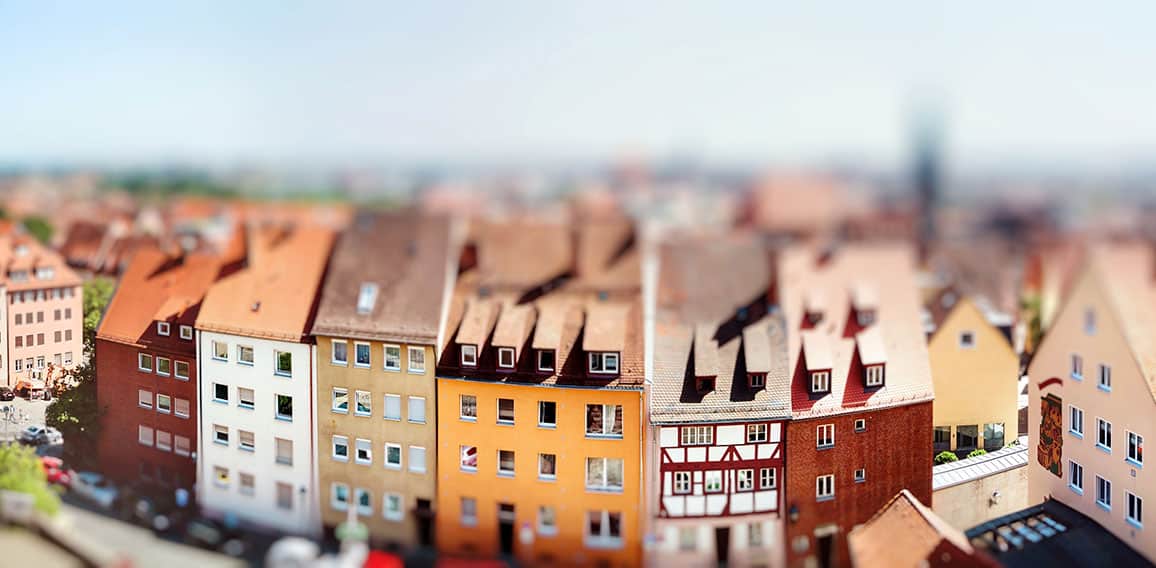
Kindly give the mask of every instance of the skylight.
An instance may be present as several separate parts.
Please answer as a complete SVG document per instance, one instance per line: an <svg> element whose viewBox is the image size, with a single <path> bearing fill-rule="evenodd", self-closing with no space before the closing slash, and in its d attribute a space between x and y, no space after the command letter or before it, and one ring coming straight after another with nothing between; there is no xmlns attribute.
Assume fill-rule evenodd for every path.
<svg viewBox="0 0 1156 568"><path fill-rule="evenodd" d="M371 312L375 303L378 290L378 286L374 283L362 283L360 289L358 297L357 310L359 314L367 314Z"/></svg>

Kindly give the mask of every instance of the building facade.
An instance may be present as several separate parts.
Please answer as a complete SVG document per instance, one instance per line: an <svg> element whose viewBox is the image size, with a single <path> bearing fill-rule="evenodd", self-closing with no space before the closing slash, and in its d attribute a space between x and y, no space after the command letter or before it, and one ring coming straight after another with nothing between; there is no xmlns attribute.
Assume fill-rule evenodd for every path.
<svg viewBox="0 0 1156 568"><path fill-rule="evenodd" d="M1153 517L1150 509L1156 501L1156 484L1144 462L1143 442L1156 434L1156 345L1152 342L1149 327L1156 318L1156 287L1151 280L1155 263L1148 244L1101 245L1090 252L1090 261L1080 273L1029 367L1029 503L1036 503L1048 498L1058 500L1096 522L1151 561L1156 562L1156 539L1152 534Z"/></svg>
<svg viewBox="0 0 1156 568"><path fill-rule="evenodd" d="M445 220L400 213L380 215L361 214L337 244L313 329L317 344L317 434L320 513L327 534L347 519L349 509L355 509L375 545L432 546L437 458L435 361L438 332L450 282L449 225Z"/></svg>

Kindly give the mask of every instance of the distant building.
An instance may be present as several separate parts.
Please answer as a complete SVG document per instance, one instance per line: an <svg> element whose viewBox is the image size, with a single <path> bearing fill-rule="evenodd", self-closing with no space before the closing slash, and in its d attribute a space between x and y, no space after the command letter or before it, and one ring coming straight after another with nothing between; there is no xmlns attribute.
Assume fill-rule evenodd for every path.
<svg viewBox="0 0 1156 568"><path fill-rule="evenodd" d="M927 566L994 568L1000 564L985 552L974 547L962 531L950 525L923 504L910 491L902 490L866 522L852 530L848 537L851 565L857 568L879 568Z"/></svg>
<svg viewBox="0 0 1156 568"><path fill-rule="evenodd" d="M934 466L933 471L933 492L932 507L936 514L953 526L961 528L969 527L1024 508L1029 504L1027 476L1028 448L1026 436L1019 439L1018 443L983 455Z"/></svg>

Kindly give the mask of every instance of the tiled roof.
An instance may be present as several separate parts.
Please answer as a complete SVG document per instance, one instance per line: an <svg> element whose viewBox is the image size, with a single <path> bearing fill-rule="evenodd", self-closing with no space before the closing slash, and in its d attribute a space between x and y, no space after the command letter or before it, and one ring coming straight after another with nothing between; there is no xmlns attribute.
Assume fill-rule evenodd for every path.
<svg viewBox="0 0 1156 568"><path fill-rule="evenodd" d="M9 292L58 287L77 286L82 283L80 277L69 267L58 253L41 244L29 235L0 235L0 280ZM19 281L11 279L11 273L15 270L27 271L27 278ZM35 271L43 268L51 269L52 277L44 279L38 278Z"/></svg>
<svg viewBox="0 0 1156 568"><path fill-rule="evenodd" d="M1025 466L1028 461L1028 450L1027 437L1023 436L1019 438L1017 443L986 454L953 462L933 466L933 491L965 483L1012 469Z"/></svg>
<svg viewBox="0 0 1156 568"><path fill-rule="evenodd" d="M1101 244L1092 249L1091 266L1108 295L1108 299L1121 326L1123 334L1138 363L1154 401L1156 401L1156 279L1156 263L1152 246L1146 243Z"/></svg>
<svg viewBox="0 0 1156 568"><path fill-rule="evenodd" d="M963 532L951 526L923 504L904 488L868 521L852 530L847 538L853 565L857 568L924 566L975 566L994 567L999 565L984 553L976 551Z"/></svg>
<svg viewBox="0 0 1156 568"><path fill-rule="evenodd" d="M807 245L785 248L779 255L779 291L789 333L790 368L793 374L791 404L794 418L805 418L931 401L933 389L925 337L921 322L921 308L914 275L914 251L908 246L895 243L862 243L821 252ZM882 350L886 355L885 385L879 388L866 389L859 376L852 373L856 347L855 335L862 331L852 308L852 290L857 286L869 286L878 292L878 306L868 329L877 327ZM821 368L811 359L829 357L831 367L831 392L821 396L811 394L802 360L805 350L808 368ZM824 297L821 320L813 324L805 318L805 297Z"/></svg>
<svg viewBox="0 0 1156 568"><path fill-rule="evenodd" d="M312 334L431 344L436 342L449 270L450 253L448 221L442 218L426 217L412 211L385 213L362 212L340 238L334 250ZM370 313L358 312L359 293L363 284L374 284L378 288Z"/></svg>

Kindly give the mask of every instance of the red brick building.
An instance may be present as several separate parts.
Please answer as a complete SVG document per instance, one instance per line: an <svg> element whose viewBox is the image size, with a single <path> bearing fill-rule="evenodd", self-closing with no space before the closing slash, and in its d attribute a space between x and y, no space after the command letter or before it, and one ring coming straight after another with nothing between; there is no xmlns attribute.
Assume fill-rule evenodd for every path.
<svg viewBox="0 0 1156 568"><path fill-rule="evenodd" d="M123 275L98 329L96 342L98 402L104 411L99 451L102 472L115 481L148 483L167 488L193 488L195 483L197 436L197 408L196 345L193 327L204 295L223 267L218 256L205 254L170 255L153 248L138 250Z"/></svg>
<svg viewBox="0 0 1156 568"><path fill-rule="evenodd" d="M914 251L903 245L863 244L822 251L801 247L784 250L778 258L779 291L787 329L791 376L791 421L787 424L785 493L787 562L788 566L850 566L846 535L856 526L865 522L904 488L921 501L931 502L932 455L925 450L932 437L932 383L914 274Z"/></svg>

